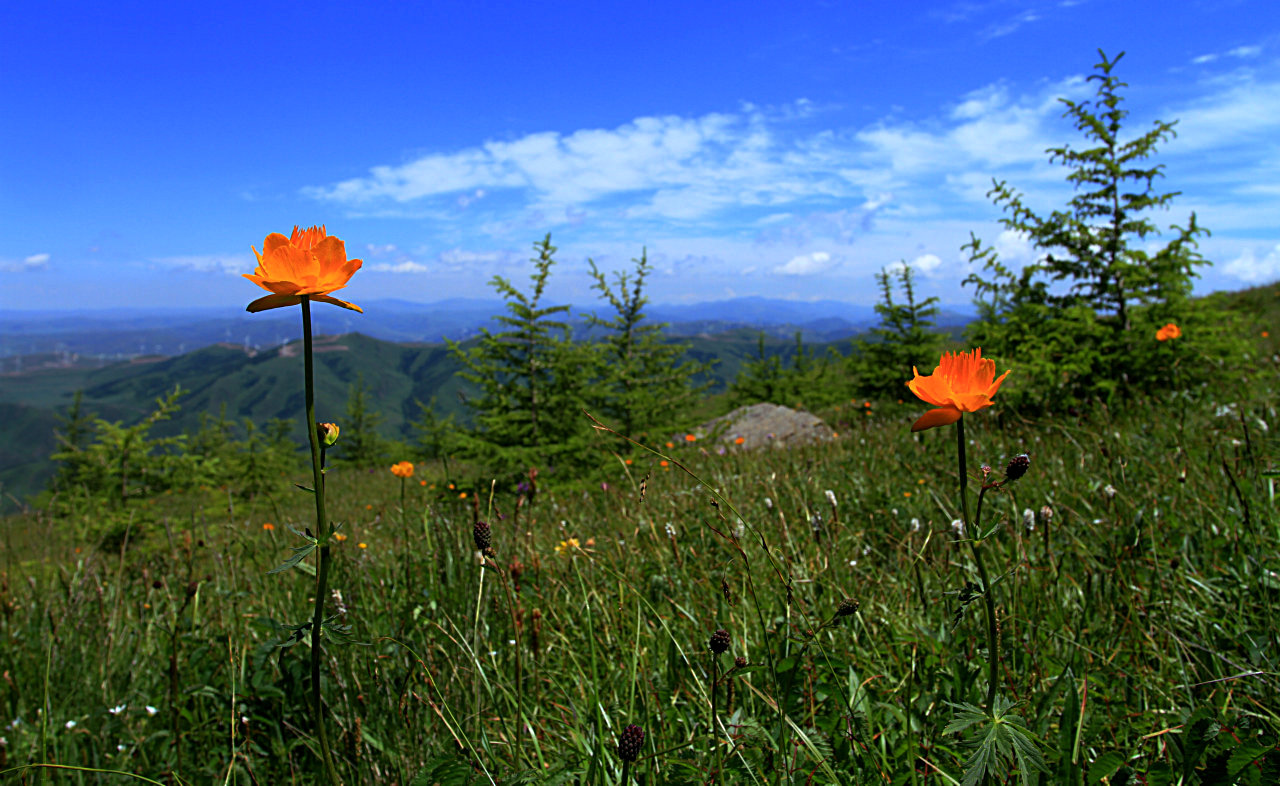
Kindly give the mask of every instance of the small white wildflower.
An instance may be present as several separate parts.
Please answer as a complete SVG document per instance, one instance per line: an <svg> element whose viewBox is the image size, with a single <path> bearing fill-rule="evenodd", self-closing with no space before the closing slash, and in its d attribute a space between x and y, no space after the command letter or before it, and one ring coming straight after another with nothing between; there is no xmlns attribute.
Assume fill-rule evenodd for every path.
<svg viewBox="0 0 1280 786"><path fill-rule="evenodd" d="M745 522L740 520L735 527L734 534L735 538L740 540L744 537L745 533Z"/></svg>
<svg viewBox="0 0 1280 786"><path fill-rule="evenodd" d="M833 490L828 489L824 493L829 503L833 508L837 507L837 500Z"/></svg>
<svg viewBox="0 0 1280 786"><path fill-rule="evenodd" d="M1036 523L1034 511L1027 507L1022 514L1024 528L1029 531L1033 531Z"/></svg>
<svg viewBox="0 0 1280 786"><path fill-rule="evenodd" d="M65 724L65 728L72 729L76 727L77 723L75 720L68 720Z"/></svg>
<svg viewBox="0 0 1280 786"><path fill-rule="evenodd" d="M513 639L509 639L508 642L509 646L515 646L517 642Z"/></svg>
<svg viewBox="0 0 1280 786"><path fill-rule="evenodd" d="M116 746L118 752L124 752L127 748L127 746L121 743Z"/></svg>
<svg viewBox="0 0 1280 786"><path fill-rule="evenodd" d="M1043 505L1039 513L1040 520L1047 522L1053 518L1053 511L1051 507L1047 505Z"/></svg>
<svg viewBox="0 0 1280 786"><path fill-rule="evenodd" d="M898 509L894 508L892 509L891 510L891 514L896 517L899 513Z"/></svg>
<svg viewBox="0 0 1280 786"><path fill-rule="evenodd" d="M764 503L767 509L773 509L773 501L768 497L764 497Z"/></svg>
<svg viewBox="0 0 1280 786"><path fill-rule="evenodd" d="M7 739L5 737L1 736L0 737L0 747L3 747L8 745Z"/></svg>
<svg viewBox="0 0 1280 786"><path fill-rule="evenodd" d="M242 714L240 719L242 723L247 724L251 721L250 720L249 716L245 715Z"/></svg>
<svg viewBox="0 0 1280 786"><path fill-rule="evenodd" d="M1235 447L1239 447L1243 444L1240 439L1235 438L1231 438L1231 445Z"/></svg>
<svg viewBox="0 0 1280 786"><path fill-rule="evenodd" d="M127 709L127 703L123 703L116 706L108 709L108 712L113 715L118 715Z"/></svg>
<svg viewBox="0 0 1280 786"><path fill-rule="evenodd" d="M961 536L964 536L965 532L965 526L962 519L954 519L950 525L952 531Z"/></svg>
<svg viewBox="0 0 1280 786"><path fill-rule="evenodd" d="M1211 530L1214 536L1219 535L1219 527L1215 524L1211 524Z"/></svg>
<svg viewBox="0 0 1280 786"><path fill-rule="evenodd" d="M910 532L918 532L921 527L921 521L917 518L912 518L910 522Z"/></svg>
<svg viewBox="0 0 1280 786"><path fill-rule="evenodd" d="M1269 427L1266 421L1260 418L1259 417L1256 421L1259 428L1263 433L1267 433L1269 431Z"/></svg>
<svg viewBox="0 0 1280 786"><path fill-rule="evenodd" d="M1215 411L1215 417L1222 417L1231 414L1236 404L1219 405Z"/></svg>
<svg viewBox="0 0 1280 786"><path fill-rule="evenodd" d="M155 707L150 705L146 705L145 709L149 716L154 716L159 710Z"/></svg>
<svg viewBox="0 0 1280 786"><path fill-rule="evenodd" d="M676 531L672 523L668 522L665 526L665 530L667 535L673 538L676 536Z"/></svg>
<svg viewBox="0 0 1280 786"><path fill-rule="evenodd" d="M1117 491L1111 484L1107 484L1102 491L1104 495L1108 498L1112 498L1116 495Z"/></svg>

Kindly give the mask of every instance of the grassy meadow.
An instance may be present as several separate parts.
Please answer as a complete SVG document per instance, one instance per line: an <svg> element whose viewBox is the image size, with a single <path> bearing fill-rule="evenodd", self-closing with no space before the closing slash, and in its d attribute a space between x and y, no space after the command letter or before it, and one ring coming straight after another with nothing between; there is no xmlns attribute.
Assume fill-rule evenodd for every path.
<svg viewBox="0 0 1280 786"><path fill-rule="evenodd" d="M1274 489L1277 370L1274 355L1236 387L1149 391L1114 408L1030 420L1000 405L965 417L970 506L1017 453L1032 459L1026 477L985 491L976 533L961 528L954 429L908 432L926 404L856 400L822 412L839 438L799 449L749 451L678 438L642 452L601 431L602 470L588 481L532 489L422 462L404 482L383 468L331 470L326 493L335 534L321 686L338 773L345 783L430 784L496 783L653 784L1278 783L1280 532ZM275 575L315 520L308 475L275 478L276 491L247 500L228 487L162 494L121 506L45 497L40 508L3 520L0 551L0 782L305 784L325 782L309 707L308 638L289 629L306 622L316 585L310 559ZM987 597L994 601L998 701L988 708ZM634 762L619 759L619 735L632 723L645 733ZM730 635L727 653L712 654L708 641L719 628ZM489 524L492 553L477 551L478 521Z"/></svg>

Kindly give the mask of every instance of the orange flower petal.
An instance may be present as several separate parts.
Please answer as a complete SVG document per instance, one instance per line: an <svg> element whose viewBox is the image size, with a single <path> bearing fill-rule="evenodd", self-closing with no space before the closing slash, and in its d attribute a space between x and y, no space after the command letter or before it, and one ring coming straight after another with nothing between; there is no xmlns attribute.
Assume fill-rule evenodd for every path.
<svg viewBox="0 0 1280 786"><path fill-rule="evenodd" d="M310 296L311 301L322 302L338 306L361 313L363 313L363 309L356 304L326 295L320 294Z"/></svg>
<svg viewBox="0 0 1280 786"><path fill-rule="evenodd" d="M254 301L247 306L246 310L251 313L255 313L276 308L301 304L301 297L296 295L275 294L265 296Z"/></svg>
<svg viewBox="0 0 1280 786"><path fill-rule="evenodd" d="M941 426L949 425L958 421L962 414L960 410L952 407L945 407L928 411L912 425L911 432L916 432Z"/></svg>

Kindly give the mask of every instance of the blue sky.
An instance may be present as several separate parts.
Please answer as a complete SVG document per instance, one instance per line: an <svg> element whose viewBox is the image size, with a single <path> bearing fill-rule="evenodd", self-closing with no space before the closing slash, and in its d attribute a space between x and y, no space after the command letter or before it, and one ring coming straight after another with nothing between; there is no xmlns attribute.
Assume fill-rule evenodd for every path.
<svg viewBox="0 0 1280 786"><path fill-rule="evenodd" d="M1272 1L848 2L562 2L551 4L436 2L417 9L398 3L65 3L9 4L0 32L0 309L136 306L240 308L262 292L244 278L266 233L322 222L366 263L341 296L357 302L389 297L421 301L492 295L486 283L495 273L524 282L531 245L549 231L560 251L551 294L584 305L590 301L587 258L608 271L625 267L645 246L655 267L649 293L656 302L685 302L751 295L873 303L875 270L903 259L917 264L925 291L953 304L969 300L960 248L973 230L1015 263L1034 254L1018 237L1003 233L985 193L993 177L1007 180L1046 213L1070 197L1063 168L1047 164L1044 148L1079 141L1056 98L1086 99L1098 49L1127 53L1119 66L1134 134L1158 119L1181 121L1157 158L1168 168L1161 188L1184 192L1155 222L1182 225L1192 210L1213 233L1200 247L1210 261L1198 290L1231 289L1280 279L1280 14Z"/></svg>

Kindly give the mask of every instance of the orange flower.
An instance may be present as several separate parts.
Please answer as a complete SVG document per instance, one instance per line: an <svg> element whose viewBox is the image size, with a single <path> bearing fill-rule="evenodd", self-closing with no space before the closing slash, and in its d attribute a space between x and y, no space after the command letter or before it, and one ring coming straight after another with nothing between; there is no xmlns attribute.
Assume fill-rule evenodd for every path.
<svg viewBox="0 0 1280 786"><path fill-rule="evenodd" d="M735 444L740 445L744 444L746 438L739 436L734 441Z"/></svg>
<svg viewBox="0 0 1280 786"><path fill-rule="evenodd" d="M660 461L660 466L664 467L668 467L669 462L665 460L661 460L663 461Z"/></svg>
<svg viewBox="0 0 1280 786"><path fill-rule="evenodd" d="M665 443L665 444L667 448L674 448L674 443L669 441Z"/></svg>
<svg viewBox="0 0 1280 786"><path fill-rule="evenodd" d="M267 522L262 525L263 530L268 531L273 531L275 528L273 523Z"/></svg>
<svg viewBox="0 0 1280 786"><path fill-rule="evenodd" d="M950 424L959 420L963 412L975 412L992 404L992 398L1010 371L1006 370L999 378L995 378L995 362L981 357L981 347L970 352L944 353L931 376L921 376L913 366L913 379L905 383L917 397L940 408L929 411L912 425L913 432Z"/></svg>
<svg viewBox="0 0 1280 786"><path fill-rule="evenodd" d="M1182 332L1178 326L1171 322L1158 329L1156 333L1156 339L1161 342L1173 339L1177 339L1182 336Z"/></svg>
<svg viewBox="0 0 1280 786"><path fill-rule="evenodd" d="M402 461L391 466L390 470L392 474L403 479L406 479L412 476L414 471L414 465L410 462L406 461Z"/></svg>
<svg viewBox="0 0 1280 786"><path fill-rule="evenodd" d="M696 441L697 437L693 434L686 434L685 439L688 442L692 442Z"/></svg>
<svg viewBox="0 0 1280 786"><path fill-rule="evenodd" d="M1264 330L1265 331L1261 331L1261 337L1265 338L1269 337L1269 332Z"/></svg>
<svg viewBox="0 0 1280 786"><path fill-rule="evenodd" d="M360 259L347 260L344 241L327 235L324 225L300 231L295 225L290 238L276 232L265 237L262 254L253 249L258 262L254 272L243 276L274 294L259 298L246 307L249 313L300 304L302 295L308 295L311 300L328 303L361 312L360 306L329 296L331 292L344 288L351 277L363 265Z"/></svg>
<svg viewBox="0 0 1280 786"><path fill-rule="evenodd" d="M334 537L337 542L342 542L348 539L348 535L341 533L334 533Z"/></svg>
<svg viewBox="0 0 1280 786"><path fill-rule="evenodd" d="M420 486L426 486L427 484L426 480L420 480Z"/></svg>

